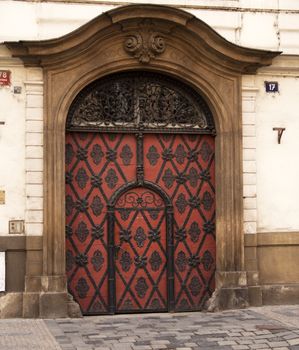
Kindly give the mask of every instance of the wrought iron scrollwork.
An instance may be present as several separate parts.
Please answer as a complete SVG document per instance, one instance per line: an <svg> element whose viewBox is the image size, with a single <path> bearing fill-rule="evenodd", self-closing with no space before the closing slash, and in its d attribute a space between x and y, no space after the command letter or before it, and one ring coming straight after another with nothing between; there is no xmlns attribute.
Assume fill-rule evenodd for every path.
<svg viewBox="0 0 299 350"><path fill-rule="evenodd" d="M120 261L120 263L122 267L123 271L127 272L129 271L132 264L132 260L129 253L125 251L124 253L123 251Z"/></svg>
<svg viewBox="0 0 299 350"><path fill-rule="evenodd" d="M87 183L89 178L84 168L81 167L78 171L77 176L76 174L75 178L80 189L84 189Z"/></svg>
<svg viewBox="0 0 299 350"><path fill-rule="evenodd" d="M157 196L153 193L149 191L146 191L140 195L134 191L129 191L122 197L117 201L116 206L119 209L126 207L132 207L133 209L140 208L147 208L154 207L154 209L159 209L164 206L163 205L163 201Z"/></svg>
<svg viewBox="0 0 299 350"><path fill-rule="evenodd" d="M85 278L81 277L82 278L79 278L78 282L75 288L78 293L78 297L82 299L86 297L87 293L89 290L90 289L87 283Z"/></svg>
<svg viewBox="0 0 299 350"><path fill-rule="evenodd" d="M146 157L149 161L151 166L155 166L156 165L158 160L160 157L159 153L158 152L156 147L152 145L153 146L150 146L149 150L146 156Z"/></svg>
<svg viewBox="0 0 299 350"><path fill-rule="evenodd" d="M105 261L102 252L100 250L96 250L93 255L91 259L92 264L95 271L98 272L102 269L104 262Z"/></svg>
<svg viewBox="0 0 299 350"><path fill-rule="evenodd" d="M136 231L136 233L134 237L135 242L136 240L137 245L139 248L143 247L146 240L146 235L142 227L138 227Z"/></svg>
<svg viewBox="0 0 299 350"><path fill-rule="evenodd" d="M126 72L128 73L115 74L96 81L83 89L75 99L70 109L67 121L67 128L71 130L92 129L114 130L118 128L128 130L162 130L166 132L174 132L183 131L209 134L215 132L211 111L203 98L192 89L184 84L173 79L156 73L144 72ZM183 161L186 155L184 149L178 148L175 155L179 161ZM95 162L99 162L102 156L101 149L95 148L93 154ZM207 158L210 154L207 146L202 157ZM76 155L82 160L86 155L81 153ZM70 148L68 160L72 158L72 153Z"/></svg>
<svg viewBox="0 0 299 350"><path fill-rule="evenodd" d="M190 288L191 293L193 296L197 296L199 295L202 288L199 278L195 276L194 278L193 276L189 285L189 290Z"/></svg>
<svg viewBox="0 0 299 350"><path fill-rule="evenodd" d="M147 283L145 278L144 277L139 277L135 286L135 289L139 298L143 299L144 298L149 287Z"/></svg>
<svg viewBox="0 0 299 350"><path fill-rule="evenodd" d="M152 270L154 271L158 271L162 263L162 259L158 252L156 251L154 251L151 256L149 260L150 265Z"/></svg>
<svg viewBox="0 0 299 350"><path fill-rule="evenodd" d="M93 161L96 165L100 164L101 161L104 155L104 154L100 145L96 144L95 144L92 149L91 153L90 154Z"/></svg>
<svg viewBox="0 0 299 350"><path fill-rule="evenodd" d="M186 254L182 251L180 251L177 255L176 259L175 260L175 264L176 266L180 272L184 272L186 269L187 263L187 259Z"/></svg>
<svg viewBox="0 0 299 350"><path fill-rule="evenodd" d="M75 233L79 241L82 243L85 241L89 233L89 231L85 222L81 221L79 224L77 229Z"/></svg>
<svg viewBox="0 0 299 350"><path fill-rule="evenodd" d="M96 195L93 199L91 205L91 209L93 213L95 216L99 216L101 214L104 207L104 204L102 202L100 197Z"/></svg>
<svg viewBox="0 0 299 350"><path fill-rule="evenodd" d="M104 231L102 227L98 225L92 228L92 236L95 240L97 239L101 239L104 235Z"/></svg>

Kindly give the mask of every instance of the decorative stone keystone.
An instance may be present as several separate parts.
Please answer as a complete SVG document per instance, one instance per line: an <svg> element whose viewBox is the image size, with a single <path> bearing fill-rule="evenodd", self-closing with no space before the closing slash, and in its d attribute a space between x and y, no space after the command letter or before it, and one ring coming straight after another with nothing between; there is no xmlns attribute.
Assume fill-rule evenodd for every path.
<svg viewBox="0 0 299 350"><path fill-rule="evenodd" d="M124 48L126 52L130 54L134 57L138 59L140 63L148 64L152 58L154 58L165 51L165 40L161 34L153 30L153 24L148 20L144 20L140 25L140 31L132 33L128 36L124 43Z"/></svg>

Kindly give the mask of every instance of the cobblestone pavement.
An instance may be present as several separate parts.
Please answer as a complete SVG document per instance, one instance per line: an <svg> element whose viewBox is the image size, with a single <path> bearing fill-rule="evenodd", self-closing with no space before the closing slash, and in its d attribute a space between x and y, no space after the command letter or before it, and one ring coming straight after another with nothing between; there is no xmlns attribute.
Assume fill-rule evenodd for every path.
<svg viewBox="0 0 299 350"><path fill-rule="evenodd" d="M299 349L299 305L297 306L288 306L253 308L242 310L237 310L214 313L188 313L103 316L85 317L81 319L68 319L44 320L47 326L63 350L132 350L173 349L180 350L213 349L233 349L237 350L254 349L275 349L279 350L292 349Z"/></svg>
<svg viewBox="0 0 299 350"><path fill-rule="evenodd" d="M19 319L12 319L0 320L0 350L130 350L143 350L166 349L170 350L225 349L274 349L281 350L290 349L299 350L299 305L295 306L276 306L236 310L214 313L145 314L141 315L97 316L76 319L37 320Z"/></svg>
<svg viewBox="0 0 299 350"><path fill-rule="evenodd" d="M43 320L15 319L0 319L0 350L60 350L61 348L56 341L45 324Z"/></svg>

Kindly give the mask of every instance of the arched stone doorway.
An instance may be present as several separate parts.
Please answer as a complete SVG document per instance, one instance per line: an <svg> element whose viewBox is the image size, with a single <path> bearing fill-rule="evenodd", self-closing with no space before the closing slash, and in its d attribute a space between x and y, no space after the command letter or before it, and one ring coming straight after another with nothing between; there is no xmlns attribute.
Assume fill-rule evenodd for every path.
<svg viewBox="0 0 299 350"><path fill-rule="evenodd" d="M181 82L161 74L143 71L131 71L105 77L89 85L78 94L71 106L67 121L66 150L66 266L69 291L79 304L84 314L138 312L185 311L200 310L211 296L215 286L216 249L215 234L215 168L214 149L215 127L209 107L199 94Z"/></svg>
<svg viewBox="0 0 299 350"><path fill-rule="evenodd" d="M24 314L30 314L29 310L35 310L35 315L46 317L67 315L67 300L65 254L65 135L66 118L72 102L81 90L90 83L109 74L123 71L140 70L163 73L184 82L202 95L207 102L214 118L217 135L215 142L216 175L215 186L217 195L216 232L216 279L217 301L220 307L235 307L246 304L248 293L246 274L244 270L244 253L242 187L242 135L240 87L242 74L254 74L259 67L271 64L272 58L280 53L244 48L233 44L225 40L203 22L186 12L166 6L144 5L133 5L114 9L100 16L73 32L61 38L36 42L28 41L5 43L14 56L21 58L26 66L38 66L43 68L44 76L44 195L43 276L35 276L28 269L24 297Z"/></svg>

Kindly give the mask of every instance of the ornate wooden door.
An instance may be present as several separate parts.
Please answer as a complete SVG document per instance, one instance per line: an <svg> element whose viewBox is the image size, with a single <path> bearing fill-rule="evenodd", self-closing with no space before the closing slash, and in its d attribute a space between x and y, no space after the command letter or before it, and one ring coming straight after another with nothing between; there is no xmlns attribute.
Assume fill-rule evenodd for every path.
<svg viewBox="0 0 299 350"><path fill-rule="evenodd" d="M215 191L214 130L212 117L206 103L190 88L169 78L150 73L127 73L106 78L92 84L83 90L74 101L68 116L66 142L66 266L69 291L80 305L83 314L103 314L108 313L200 310L215 288Z"/></svg>
<svg viewBox="0 0 299 350"><path fill-rule="evenodd" d="M207 135L179 135L145 135L144 140L145 168L145 178L149 181L157 184L169 196L173 206L173 229L172 234L174 242L174 306L176 311L200 310L205 302L210 296L215 287L214 283L215 259L216 250L215 239L215 198L214 137Z"/></svg>
<svg viewBox="0 0 299 350"><path fill-rule="evenodd" d="M156 193L145 188L135 188L124 193L117 202L115 208L115 227L114 231L115 237L115 254L116 312L149 311L168 311L167 284L167 250L166 227L166 209L163 199Z"/></svg>
<svg viewBox="0 0 299 350"><path fill-rule="evenodd" d="M108 231L107 204L115 190L127 183L134 181L135 177L136 157L136 145L134 135L89 133L67 133L66 139L66 268L68 279L68 287L70 292L78 302L84 314L108 313L110 309L108 283L109 272L108 251Z"/></svg>

